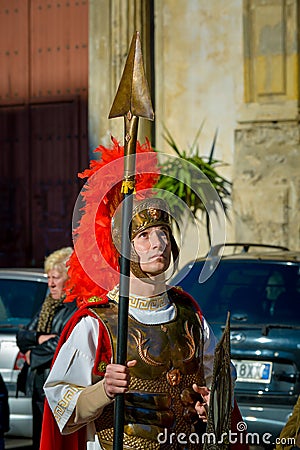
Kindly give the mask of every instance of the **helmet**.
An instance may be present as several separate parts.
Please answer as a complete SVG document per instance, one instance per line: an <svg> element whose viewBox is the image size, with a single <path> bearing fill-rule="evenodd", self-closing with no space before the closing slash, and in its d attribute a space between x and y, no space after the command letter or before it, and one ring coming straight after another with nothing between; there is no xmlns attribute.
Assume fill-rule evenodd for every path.
<svg viewBox="0 0 300 450"><path fill-rule="evenodd" d="M172 234L171 222L171 218L168 206L166 202L160 198L147 198L140 201L135 201L133 209L131 227L131 241L135 238L137 234L146 229L153 226L166 225L169 229Z"/></svg>

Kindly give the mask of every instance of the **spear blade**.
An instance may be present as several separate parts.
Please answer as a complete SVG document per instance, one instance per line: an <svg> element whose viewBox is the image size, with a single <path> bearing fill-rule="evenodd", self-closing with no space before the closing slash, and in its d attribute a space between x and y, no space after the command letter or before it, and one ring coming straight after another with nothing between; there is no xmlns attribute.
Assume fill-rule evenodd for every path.
<svg viewBox="0 0 300 450"><path fill-rule="evenodd" d="M118 89L109 114L109 118L114 118L124 116L130 111L133 116L141 117L150 120L154 120L154 114L151 101L149 89L145 74L142 54L140 37L139 32L136 32L133 37L128 55Z"/></svg>

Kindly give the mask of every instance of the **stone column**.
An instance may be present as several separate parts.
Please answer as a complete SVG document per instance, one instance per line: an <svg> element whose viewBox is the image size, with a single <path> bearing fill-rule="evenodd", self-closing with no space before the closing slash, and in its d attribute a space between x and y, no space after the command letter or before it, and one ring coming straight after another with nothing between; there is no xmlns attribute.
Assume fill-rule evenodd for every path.
<svg viewBox="0 0 300 450"><path fill-rule="evenodd" d="M236 240L282 245L292 248L299 248L300 240L300 216L299 212L300 194L300 140L299 117L299 44L298 2L294 0L244 0L244 71L245 101L239 113L239 125L235 133L235 149L233 199L236 221Z"/></svg>
<svg viewBox="0 0 300 450"><path fill-rule="evenodd" d="M152 17L152 0L89 0L89 139L90 151L100 144L109 145L111 133L123 144L123 118L108 120L108 115L119 84L134 31L139 31L140 33L143 50L144 63L149 87L152 83L150 59L151 59L151 49L153 36L151 36ZM140 119L139 138L142 142L146 134L151 140L151 122Z"/></svg>

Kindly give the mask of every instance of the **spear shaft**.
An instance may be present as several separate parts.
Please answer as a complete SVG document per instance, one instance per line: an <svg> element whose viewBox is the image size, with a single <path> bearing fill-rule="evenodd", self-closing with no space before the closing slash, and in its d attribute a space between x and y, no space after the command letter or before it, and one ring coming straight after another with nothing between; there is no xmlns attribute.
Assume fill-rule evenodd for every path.
<svg viewBox="0 0 300 450"><path fill-rule="evenodd" d="M126 115L124 120L125 130L125 136L130 132L130 146L124 147L124 155L131 155L134 157L125 158L124 165L124 178L122 188L124 199L122 210L122 235L120 265L119 299L118 322L117 357L116 359L118 364L126 364L127 355L128 312L130 276L130 252L131 254L130 240L124 236L132 234L130 225L132 217L134 185L135 162L134 153L136 142L132 142L137 135L138 123L138 117L134 116L130 120ZM123 449L123 440L125 401L124 395L120 394L115 397L114 414L114 437L113 450Z"/></svg>
<svg viewBox="0 0 300 450"><path fill-rule="evenodd" d="M133 205L133 198L135 183L135 158L139 116L150 120L154 120L154 113L152 107L148 85L145 76L139 34L137 31L133 37L129 52L119 87L110 112L109 118L124 116L124 176L122 186L123 199L122 208L122 218L120 268L119 300L118 321L117 352L116 363L126 365L127 351L128 323L128 312L130 277L130 264L131 244L130 240L131 232L131 224ZM113 450L119 450L123 449L123 444L125 401L123 394L118 394L115 399L114 416L114 435Z"/></svg>

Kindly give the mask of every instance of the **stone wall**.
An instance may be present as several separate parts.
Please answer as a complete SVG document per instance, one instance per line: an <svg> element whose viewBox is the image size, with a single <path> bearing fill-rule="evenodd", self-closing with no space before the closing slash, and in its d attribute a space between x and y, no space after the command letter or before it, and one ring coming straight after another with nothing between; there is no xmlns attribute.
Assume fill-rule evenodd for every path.
<svg viewBox="0 0 300 450"><path fill-rule="evenodd" d="M235 146L233 170L233 207L236 239L286 246L293 249L299 249L300 245L299 211L300 197L300 152L299 129L299 45L298 2L294 0L279 1L275 0L246 0L244 4L244 68L245 100L238 114L238 126L235 132Z"/></svg>
<svg viewBox="0 0 300 450"><path fill-rule="evenodd" d="M300 129L298 123L276 123L262 123L235 131L235 159L233 180L234 186L233 205L235 220L236 240L242 242L252 242L286 246L295 249L299 248L300 226L300 213L299 209L300 199Z"/></svg>
<svg viewBox="0 0 300 450"><path fill-rule="evenodd" d="M226 229L227 241L248 241L300 248L299 223L299 208L300 186L298 173L300 168L299 127L299 91L298 0L152 0L120 1L116 0L90 0L90 103L89 120L91 145L107 144L111 132L121 141L123 137L123 120L108 121L107 117L120 78L132 34L137 28L141 29L148 76L154 73L155 77L151 82L155 113L155 146L164 152L170 151L163 137L163 126L167 127L180 148L188 150L201 124L204 123L199 140L200 154L208 157L216 129L218 134L214 157L226 163L218 171L233 182L233 197ZM151 134L151 129L142 121L140 139ZM194 254L193 239L185 239L185 245L190 246L186 258ZM154 46L154 58L147 50L151 41ZM201 255L209 249L204 238Z"/></svg>

